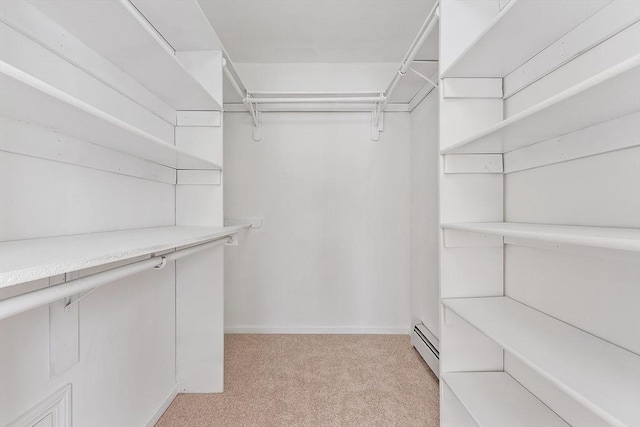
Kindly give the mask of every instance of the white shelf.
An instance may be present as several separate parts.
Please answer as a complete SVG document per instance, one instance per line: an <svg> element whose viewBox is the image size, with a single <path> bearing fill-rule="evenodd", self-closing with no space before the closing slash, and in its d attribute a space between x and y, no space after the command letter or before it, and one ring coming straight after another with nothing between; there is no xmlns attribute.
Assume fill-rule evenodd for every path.
<svg viewBox="0 0 640 427"><path fill-rule="evenodd" d="M635 426L640 424L640 356L603 340L506 297L489 297L485 298L470 298L442 299L443 305L452 311L561 389L589 410L613 426Z"/></svg>
<svg viewBox="0 0 640 427"><path fill-rule="evenodd" d="M33 2L35 6L77 37L103 57L108 60L177 110L221 110L222 99L217 100L203 85L178 59L170 46L132 4L125 0L120 1L55 1Z"/></svg>
<svg viewBox="0 0 640 427"><path fill-rule="evenodd" d="M625 61L501 122L480 133L441 150L442 154L455 153L505 153L519 148L582 129L640 110L640 56L637 55Z"/></svg>
<svg viewBox="0 0 640 427"><path fill-rule="evenodd" d="M110 232L4 242L0 243L0 289L39 279L134 258L185 246L203 243L237 232L251 225L246 224L227 227L207 227L175 226Z"/></svg>
<svg viewBox="0 0 640 427"><path fill-rule="evenodd" d="M222 170L220 166L206 160L187 153L166 142L96 108L0 60L0 88L2 92L0 99L0 114L19 120L40 125L65 134L111 149L125 153L163 165L178 169L199 169Z"/></svg>
<svg viewBox="0 0 640 427"><path fill-rule="evenodd" d="M546 241L558 243L639 252L640 252L640 229L571 226L538 224L499 222L495 223L462 223L442 224L442 228L447 229L472 232L518 238Z"/></svg>
<svg viewBox="0 0 640 427"><path fill-rule="evenodd" d="M477 424L481 427L568 427L569 425L508 374L504 372L462 372L442 374L441 378L448 386Z"/></svg>
<svg viewBox="0 0 640 427"><path fill-rule="evenodd" d="M567 1L511 0L486 28L442 73L442 77L504 77L520 66L610 2L610 0L584 1Z"/></svg>

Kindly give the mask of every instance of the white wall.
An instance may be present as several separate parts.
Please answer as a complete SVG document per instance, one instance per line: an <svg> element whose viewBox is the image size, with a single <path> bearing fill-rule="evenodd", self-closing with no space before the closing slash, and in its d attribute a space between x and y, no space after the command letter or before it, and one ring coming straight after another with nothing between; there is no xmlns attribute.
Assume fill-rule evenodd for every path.
<svg viewBox="0 0 640 427"><path fill-rule="evenodd" d="M438 163L439 159L438 138L438 91L434 89L411 113L411 280L412 324L422 323L439 339L439 264L438 260L439 234L438 199Z"/></svg>
<svg viewBox="0 0 640 427"><path fill-rule="evenodd" d="M408 113L390 113L385 115L385 129L377 143L370 140L370 113L265 113L262 142L253 142L249 114L228 112L225 116L225 218L264 218L263 228L249 231L241 246L227 248L225 256L225 323L227 331L302 332L314 331L335 332L394 332L407 333L410 327L410 117Z"/></svg>

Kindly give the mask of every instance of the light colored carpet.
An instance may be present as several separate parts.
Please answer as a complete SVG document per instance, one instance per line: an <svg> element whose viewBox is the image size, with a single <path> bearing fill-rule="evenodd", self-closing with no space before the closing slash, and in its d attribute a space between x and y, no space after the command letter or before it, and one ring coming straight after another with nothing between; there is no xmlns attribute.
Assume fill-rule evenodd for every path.
<svg viewBox="0 0 640 427"><path fill-rule="evenodd" d="M158 423L159 427L241 426L262 427L291 426L373 426L434 427L439 425L439 392L437 379L410 344L408 336L390 335L227 335L225 339L225 391L221 394L179 394Z"/></svg>

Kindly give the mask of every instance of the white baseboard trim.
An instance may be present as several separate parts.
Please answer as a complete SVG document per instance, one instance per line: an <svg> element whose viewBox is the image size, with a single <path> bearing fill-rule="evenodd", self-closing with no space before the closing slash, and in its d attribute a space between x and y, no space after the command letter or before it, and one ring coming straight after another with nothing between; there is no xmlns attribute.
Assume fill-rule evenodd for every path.
<svg viewBox="0 0 640 427"><path fill-rule="evenodd" d="M241 326L229 326L225 327L225 334L379 334L402 335L409 335L411 331L411 327L360 327L346 326L330 327L316 326L298 327L276 326L260 326L245 325Z"/></svg>
<svg viewBox="0 0 640 427"><path fill-rule="evenodd" d="M163 401L161 405L151 417L145 427L153 427L157 423L173 401L177 395L179 390L179 385L176 383L172 390L165 400Z"/></svg>

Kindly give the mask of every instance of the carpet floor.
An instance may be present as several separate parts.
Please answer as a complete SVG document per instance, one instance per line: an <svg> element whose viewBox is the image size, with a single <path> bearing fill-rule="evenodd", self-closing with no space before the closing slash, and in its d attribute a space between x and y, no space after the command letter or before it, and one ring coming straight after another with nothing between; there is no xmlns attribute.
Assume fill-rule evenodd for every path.
<svg viewBox="0 0 640 427"><path fill-rule="evenodd" d="M373 426L434 427L439 425L439 397L438 380L410 344L408 336L392 335L226 335L225 340L225 391L221 394L179 394L155 426L160 427L179 427L222 426L245 427L315 426L366 427Z"/></svg>

